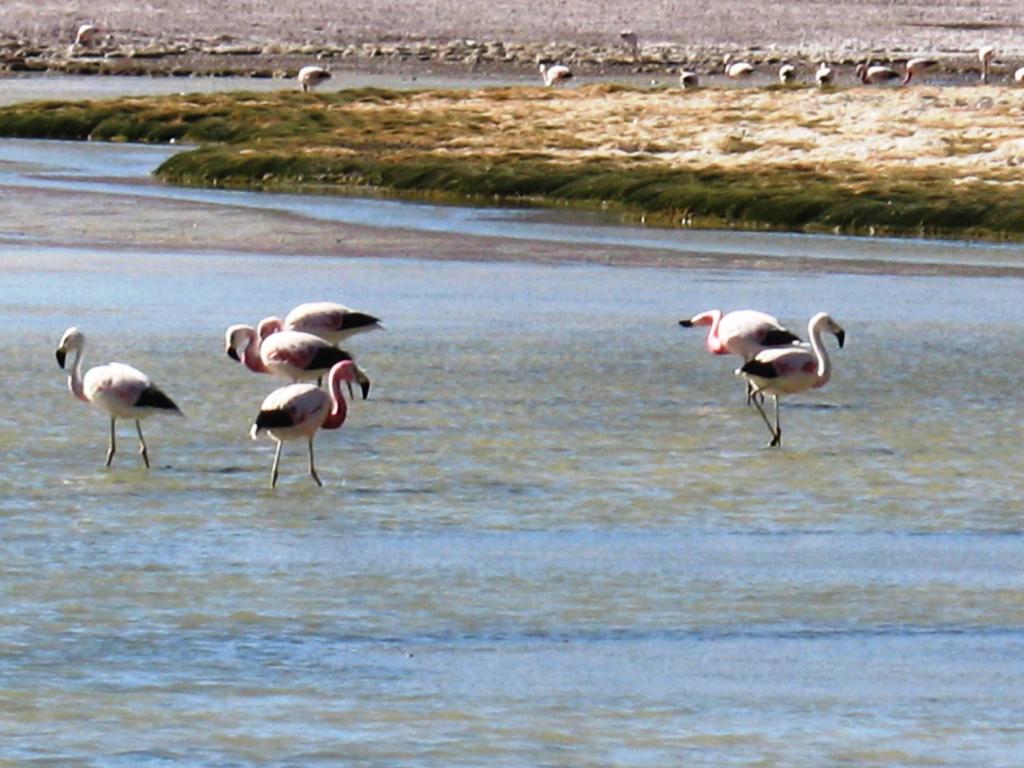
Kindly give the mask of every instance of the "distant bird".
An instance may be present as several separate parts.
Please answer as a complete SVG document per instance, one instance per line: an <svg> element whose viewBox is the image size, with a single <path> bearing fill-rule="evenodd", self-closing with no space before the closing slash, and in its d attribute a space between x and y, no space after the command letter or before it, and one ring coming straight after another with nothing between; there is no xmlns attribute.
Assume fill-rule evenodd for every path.
<svg viewBox="0 0 1024 768"><path fill-rule="evenodd" d="M796 68L791 64L782 64L778 72L779 80L781 84L790 84L796 81Z"/></svg>
<svg viewBox="0 0 1024 768"><path fill-rule="evenodd" d="M845 330L826 313L820 312L811 318L808 327L810 346L804 345L761 350L735 372L744 378L752 385L754 394L772 395L776 404L774 426L757 400L753 401L772 436L769 447L781 446L782 432L779 419L779 396L790 395L825 386L830 379L832 372L831 362L821 337L824 330L836 335L840 349L845 343Z"/></svg>
<svg viewBox="0 0 1024 768"><path fill-rule="evenodd" d="M75 327L69 327L63 334L56 352L57 363L64 370L67 354L74 351L75 355L68 381L69 390L79 399L105 411L110 417L110 439L106 462L107 468L111 465L116 449L115 423L118 418L135 420L140 446L140 453L146 467L150 467L147 448L141 428L140 420L157 413L182 414L175 403L142 372L131 366L116 362L93 367L82 375L82 360L85 343L85 335Z"/></svg>
<svg viewBox="0 0 1024 768"><path fill-rule="evenodd" d="M328 70L318 66L304 66L298 72L297 79L303 92L307 92L325 82L333 77Z"/></svg>
<svg viewBox="0 0 1024 768"><path fill-rule="evenodd" d="M276 487L283 442L304 438L308 439L309 472L319 487L323 485L315 469L313 442L316 432L320 429L338 429L345 421L347 414L347 404L340 387L341 381L352 382L354 374L354 364L350 361L343 361L334 365L328 373L327 392L312 384L293 384L277 389L265 398L250 432L252 439L258 439L260 433L266 431L277 443L271 474L271 488Z"/></svg>
<svg viewBox="0 0 1024 768"><path fill-rule="evenodd" d="M978 58L981 64L981 83L988 83L992 60L994 60L996 51L995 46L991 45L986 45L978 48Z"/></svg>
<svg viewBox="0 0 1024 768"><path fill-rule="evenodd" d="M639 60L639 39L636 33L628 29L620 31L619 37L630 49L633 56L634 60Z"/></svg>
<svg viewBox="0 0 1024 768"><path fill-rule="evenodd" d="M276 318L264 318L256 328L242 324L230 326L225 333L225 351L228 356L243 363L249 370L259 373L269 373L294 381L310 381L320 379L338 362L353 360L351 355L317 336L302 332L281 330L281 321ZM370 388L368 380L362 387L363 397L367 396Z"/></svg>
<svg viewBox="0 0 1024 768"><path fill-rule="evenodd" d="M857 64L856 71L856 76L860 79L862 83L869 85L874 84L880 84L900 79L900 75L896 71L889 67L882 65L877 65L871 66L865 63Z"/></svg>
<svg viewBox="0 0 1024 768"><path fill-rule="evenodd" d="M685 90L690 90L699 87L699 77L697 73L692 71L684 70L679 73L679 85Z"/></svg>
<svg viewBox="0 0 1024 768"><path fill-rule="evenodd" d="M1024 67L1022 67L1017 69L1014 73L1014 81L1018 84L1024 83Z"/></svg>
<svg viewBox="0 0 1024 768"><path fill-rule="evenodd" d="M919 57L910 59L906 64L905 75L901 85L907 85L914 76L922 77L926 72L930 71L938 66L939 62L933 59Z"/></svg>
<svg viewBox="0 0 1024 768"><path fill-rule="evenodd" d="M754 73L755 69L754 65L745 61L732 61L731 53L724 58L724 71L727 77L734 79L743 79L749 77Z"/></svg>
<svg viewBox="0 0 1024 768"><path fill-rule="evenodd" d="M97 41L99 35L101 30L96 26L89 24L83 24L78 27L74 42L74 46L88 47Z"/></svg>
<svg viewBox="0 0 1024 768"><path fill-rule="evenodd" d="M301 331L316 335L332 343L336 344L354 335L382 328L380 320L376 317L335 302L310 302L298 305L285 316L283 323L283 329Z"/></svg>
<svg viewBox="0 0 1024 768"><path fill-rule="evenodd" d="M543 63L540 63L539 70L545 85L549 87L555 85L561 84L572 78L573 74L567 66L559 64L555 64L550 67Z"/></svg>
<svg viewBox="0 0 1024 768"><path fill-rule="evenodd" d="M835 71L824 61L820 63L815 75L815 79L819 87L820 88L824 88L833 84L835 77Z"/></svg>

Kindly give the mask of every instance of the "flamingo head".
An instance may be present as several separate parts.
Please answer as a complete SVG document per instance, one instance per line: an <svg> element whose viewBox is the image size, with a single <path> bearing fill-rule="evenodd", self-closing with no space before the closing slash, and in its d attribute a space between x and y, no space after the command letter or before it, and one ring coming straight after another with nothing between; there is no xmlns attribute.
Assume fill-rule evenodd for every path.
<svg viewBox="0 0 1024 768"><path fill-rule="evenodd" d="M713 325L720 314L720 310L710 310L696 315L688 319L679 320L679 325L683 327L692 327L696 326Z"/></svg>
<svg viewBox="0 0 1024 768"><path fill-rule="evenodd" d="M85 339L84 334L76 327L69 327L63 334L56 352L56 358L59 365L63 370L68 352L79 351L83 348Z"/></svg>
<svg viewBox="0 0 1024 768"><path fill-rule="evenodd" d="M276 317L266 317L259 322L256 329L257 334L260 340L264 340L269 336L282 330L284 326L282 320Z"/></svg>
<svg viewBox="0 0 1024 768"><path fill-rule="evenodd" d="M835 321L831 316L824 312L820 312L812 318L811 323L813 326L820 327L822 331L827 331L833 334L837 339L839 348L843 348L845 341L845 331L842 326Z"/></svg>
<svg viewBox="0 0 1024 768"><path fill-rule="evenodd" d="M859 63L855 70L857 78L862 78L866 75L867 69L867 63Z"/></svg>
<svg viewBox="0 0 1024 768"><path fill-rule="evenodd" d="M242 361L238 351L254 341L255 335L255 331L251 326L240 324L229 326L225 333L225 351L227 355L236 361Z"/></svg>

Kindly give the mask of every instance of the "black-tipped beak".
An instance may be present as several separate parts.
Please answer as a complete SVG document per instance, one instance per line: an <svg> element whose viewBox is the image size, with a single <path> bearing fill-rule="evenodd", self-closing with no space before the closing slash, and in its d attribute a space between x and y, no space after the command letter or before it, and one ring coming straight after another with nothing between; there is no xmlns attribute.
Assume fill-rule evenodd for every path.
<svg viewBox="0 0 1024 768"><path fill-rule="evenodd" d="M693 325L692 321L688 319L683 319L685 320L680 320L678 323L680 326L688 328L688 327L692 327Z"/></svg>
<svg viewBox="0 0 1024 768"><path fill-rule="evenodd" d="M843 348L845 341L845 331L840 330L836 333L836 337L838 341L838 347Z"/></svg>
<svg viewBox="0 0 1024 768"><path fill-rule="evenodd" d="M367 400L371 387L370 381L361 381L360 386L363 400Z"/></svg>
<svg viewBox="0 0 1024 768"><path fill-rule="evenodd" d="M61 369L64 369L65 365L66 357L66 351L62 348L56 350L56 359Z"/></svg>
<svg viewBox="0 0 1024 768"><path fill-rule="evenodd" d="M232 346L226 350L226 354L231 358L236 361L240 361L240 358L236 350Z"/></svg>

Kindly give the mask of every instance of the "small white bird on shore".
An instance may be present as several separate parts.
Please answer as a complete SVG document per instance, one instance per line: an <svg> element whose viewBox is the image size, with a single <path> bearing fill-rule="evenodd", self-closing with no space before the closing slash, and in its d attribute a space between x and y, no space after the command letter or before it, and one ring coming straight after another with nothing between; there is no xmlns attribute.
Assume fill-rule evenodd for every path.
<svg viewBox="0 0 1024 768"><path fill-rule="evenodd" d="M326 81L331 79L332 75L329 71L322 67L310 65L301 68L298 73L297 78L303 92L307 92Z"/></svg>
<svg viewBox="0 0 1024 768"><path fill-rule="evenodd" d="M566 65L556 64L549 66L542 62L539 66L540 73L545 85L549 87L561 84L567 81L573 77L573 73Z"/></svg>
<svg viewBox="0 0 1024 768"><path fill-rule="evenodd" d="M796 68L792 64L786 63L781 66L778 72L778 76L780 83L784 85L793 83L796 79Z"/></svg>
<svg viewBox="0 0 1024 768"><path fill-rule="evenodd" d="M982 83L987 83L990 72L991 64L995 56L995 46L991 45L986 45L978 48L978 58L981 64L982 69L980 78Z"/></svg>
<svg viewBox="0 0 1024 768"><path fill-rule="evenodd" d="M815 80L819 88L824 88L833 84L835 77L835 72L826 62L821 61L815 73Z"/></svg>
<svg viewBox="0 0 1024 768"><path fill-rule="evenodd" d="M682 70L679 75L679 85L685 90L691 90L699 87L699 77L697 73L689 70Z"/></svg>

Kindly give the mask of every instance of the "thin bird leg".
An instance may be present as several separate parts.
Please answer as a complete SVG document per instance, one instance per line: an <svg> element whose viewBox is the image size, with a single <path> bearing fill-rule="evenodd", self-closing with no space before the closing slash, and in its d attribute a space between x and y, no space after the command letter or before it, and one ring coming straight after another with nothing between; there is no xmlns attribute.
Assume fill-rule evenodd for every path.
<svg viewBox="0 0 1024 768"><path fill-rule="evenodd" d="M367 399L371 386L371 382L364 370L357 365L354 366L355 378L360 385L363 399ZM351 382L348 382L348 386L350 397L350 399L354 399L354 396Z"/></svg>
<svg viewBox="0 0 1024 768"><path fill-rule="evenodd" d="M148 457L148 450L142 433L140 420L135 421L140 442L140 454L144 461L146 468L150 468L150 463Z"/></svg>
<svg viewBox="0 0 1024 768"><path fill-rule="evenodd" d="M116 420L117 419L111 418L110 429L110 438L106 462L106 466L110 468L116 449L115 424Z"/></svg>
<svg viewBox="0 0 1024 768"><path fill-rule="evenodd" d="M777 445L777 437L776 429L765 413L761 404L755 398L752 402L771 432L773 438L769 445L773 446Z"/></svg>
<svg viewBox="0 0 1024 768"><path fill-rule="evenodd" d="M772 447L777 447L781 446L781 436L780 413L779 399L777 395L774 395L775 423L774 437L770 445Z"/></svg>
<svg viewBox="0 0 1024 768"><path fill-rule="evenodd" d="M308 443L309 449L309 467L310 473L318 486L322 487L322 483L315 469L314 462L313 437L311 436Z"/></svg>
<svg viewBox="0 0 1024 768"><path fill-rule="evenodd" d="M271 489L275 488L278 477L278 472L283 443L282 441L277 441L277 445L274 459L272 467L271 480Z"/></svg>

